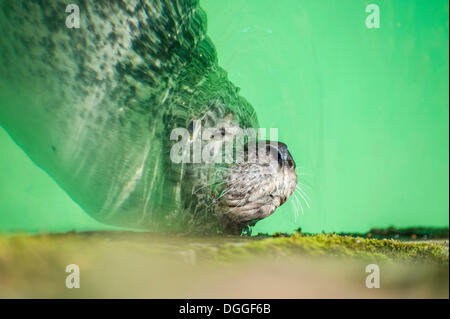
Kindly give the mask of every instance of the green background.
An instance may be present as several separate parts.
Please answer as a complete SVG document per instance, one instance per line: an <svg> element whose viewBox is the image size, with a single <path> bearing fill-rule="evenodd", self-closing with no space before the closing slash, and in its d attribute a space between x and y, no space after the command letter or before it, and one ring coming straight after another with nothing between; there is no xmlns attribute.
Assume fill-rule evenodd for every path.
<svg viewBox="0 0 450 319"><path fill-rule="evenodd" d="M275 1L271 0L200 0L208 15L208 31L217 48L220 64L228 71L230 80L241 88L241 94L255 106L262 128L278 128L279 139L287 144L297 164L297 172L310 199L310 210L303 201L304 213L297 216L293 197L274 214L256 225L255 230L261 232L292 231L300 227L307 232L363 232L375 227L439 226L449 227L449 167L448 58L449 16L447 0L420 1L294 0ZM0 231L52 231L112 229L93 220L66 195L47 174L34 165L4 131L0 128ZM364 9L370 2L380 6L380 29L368 29L365 24L367 14Z"/></svg>

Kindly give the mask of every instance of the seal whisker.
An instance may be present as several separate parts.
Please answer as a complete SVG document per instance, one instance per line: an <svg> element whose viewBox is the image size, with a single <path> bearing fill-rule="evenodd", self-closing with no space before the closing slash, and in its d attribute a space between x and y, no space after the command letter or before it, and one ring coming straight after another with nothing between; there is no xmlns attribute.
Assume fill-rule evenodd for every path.
<svg viewBox="0 0 450 319"><path fill-rule="evenodd" d="M295 191L297 194L301 196L301 197L305 202L308 206L308 208L310 208L309 204L309 200L310 200L306 193L304 193L304 191L300 189L295 189Z"/></svg>
<svg viewBox="0 0 450 319"><path fill-rule="evenodd" d="M299 180L298 185L306 187L309 189L313 189L313 188L310 184L306 183L303 179L303 182L300 182Z"/></svg>
<svg viewBox="0 0 450 319"><path fill-rule="evenodd" d="M196 194L201 190L205 188L210 187L214 185L219 185L224 183L227 181L217 181L219 182L214 182L203 186L197 189L192 193L195 194Z"/></svg>
<svg viewBox="0 0 450 319"><path fill-rule="evenodd" d="M220 199L230 191L231 191L231 188L230 188L224 192L222 192L222 194L216 199L219 200Z"/></svg>
<svg viewBox="0 0 450 319"><path fill-rule="evenodd" d="M304 211L303 206L301 202L298 198L295 192L293 193L294 197L294 198L300 206L301 212L303 217L304 214Z"/></svg>
<svg viewBox="0 0 450 319"><path fill-rule="evenodd" d="M296 189L297 190L303 194L309 201L311 200L309 196L307 195L306 191L299 186L297 184Z"/></svg>
<svg viewBox="0 0 450 319"><path fill-rule="evenodd" d="M308 202L301 192L297 192L297 194L301 196L301 197L304 201L308 208L310 208L309 202Z"/></svg>
<svg viewBox="0 0 450 319"><path fill-rule="evenodd" d="M294 192L293 196L294 194L294 200L292 202L295 209L294 214L295 220L297 220L297 218L299 215L299 208L296 202L296 195Z"/></svg>

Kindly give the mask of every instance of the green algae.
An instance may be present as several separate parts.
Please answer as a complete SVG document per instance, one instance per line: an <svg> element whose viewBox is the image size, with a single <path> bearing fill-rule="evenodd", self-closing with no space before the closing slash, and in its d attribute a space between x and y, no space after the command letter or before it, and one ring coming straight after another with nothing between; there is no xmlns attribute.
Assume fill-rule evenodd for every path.
<svg viewBox="0 0 450 319"><path fill-rule="evenodd" d="M224 244L218 251L215 257L221 260L245 258L252 256L261 256L268 255L272 257L281 256L296 256L303 255L337 257L350 257L380 261L419 262L448 265L449 257L448 242L408 242L389 239L373 239L333 234L304 235L300 234L295 234L288 237L274 237L251 241L244 244Z"/></svg>
<svg viewBox="0 0 450 319"><path fill-rule="evenodd" d="M129 232L92 232L77 233L30 236L16 236L0 237L0 249L4 254L9 251L32 246L38 251L45 250L62 245L75 248L79 245L88 249L94 249L103 243L115 243L130 249L143 249L147 252L158 255L170 252L181 253L188 251L194 252L199 259L214 261L230 262L268 256L274 258L311 256L320 257L340 257L379 261L417 263L448 265L449 261L449 252L448 241L433 241L413 242L388 239L379 239L329 234L306 235L298 233L288 236L262 238L231 236L208 236L204 237L179 234L161 234Z"/></svg>

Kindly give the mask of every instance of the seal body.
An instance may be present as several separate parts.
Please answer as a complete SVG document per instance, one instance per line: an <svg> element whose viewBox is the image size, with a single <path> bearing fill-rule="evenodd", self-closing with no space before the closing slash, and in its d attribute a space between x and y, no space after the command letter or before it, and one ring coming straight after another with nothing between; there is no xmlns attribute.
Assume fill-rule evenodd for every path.
<svg viewBox="0 0 450 319"><path fill-rule="evenodd" d="M151 229L184 225L194 218L198 211L206 211L204 200L210 193L200 192L193 195L199 184L209 184L216 165L200 164L196 167L182 163L173 163L169 158L170 149L174 142L170 140L170 132L177 127L188 127L193 119L201 119L206 126L216 126L227 121L243 128L259 126L253 107L239 95L238 90L227 78L226 72L218 66L215 49L206 32L206 16L195 0L80 1L80 28L66 28L66 1L19 0L15 1L0 0L0 123L36 164L46 171L88 214L100 221L110 224Z"/></svg>

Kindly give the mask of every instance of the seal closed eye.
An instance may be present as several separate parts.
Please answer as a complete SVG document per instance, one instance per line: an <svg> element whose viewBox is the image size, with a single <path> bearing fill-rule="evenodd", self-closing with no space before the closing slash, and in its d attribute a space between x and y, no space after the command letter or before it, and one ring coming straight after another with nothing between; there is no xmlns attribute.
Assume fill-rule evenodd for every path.
<svg viewBox="0 0 450 319"><path fill-rule="evenodd" d="M264 163L235 164L229 167L203 163L174 163L170 158L170 150L174 143L169 137L176 127L188 128L194 119L200 119L205 127L222 127L218 139L228 139L225 127L256 128L258 124L254 108L238 94L238 90L227 78L226 72L218 66L215 48L206 34L206 16L195 0L84 1L80 2L80 29L66 28L66 2L57 0L46 3L37 0L11 1L0 0L0 61L0 123L32 160L43 169L91 216L104 223L146 229L197 230L221 228L238 234L243 227L269 215L290 196L296 184L295 165L285 145L279 142L276 155L246 154L265 159Z"/></svg>

